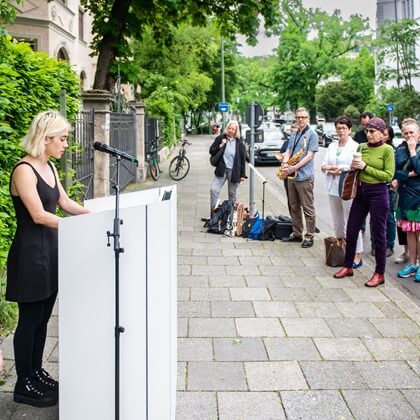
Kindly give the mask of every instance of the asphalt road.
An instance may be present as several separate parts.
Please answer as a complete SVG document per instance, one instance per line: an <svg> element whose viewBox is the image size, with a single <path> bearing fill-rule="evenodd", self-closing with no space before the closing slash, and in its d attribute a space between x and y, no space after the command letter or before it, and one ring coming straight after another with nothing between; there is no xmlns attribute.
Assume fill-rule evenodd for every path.
<svg viewBox="0 0 420 420"><path fill-rule="evenodd" d="M319 151L315 156L315 166L316 170L315 181L315 204L317 220L317 226L325 233L333 234L333 225L328 202L328 196L324 181L324 175L320 169L321 163L326 152L326 148L320 147ZM416 298L418 304L420 304L420 283L415 283L412 276L406 279L401 279L397 277L397 272L402 269L403 265L394 263L395 258L403 252L403 247L398 244L397 238L394 249L394 255L387 259L387 277L391 276L399 286L399 288L407 294ZM281 185L281 182L275 177L276 170L275 166L264 165L256 167L258 171L276 185ZM370 263L371 266L374 267L374 258L370 254L371 250L369 228L364 238L364 248L363 259Z"/></svg>

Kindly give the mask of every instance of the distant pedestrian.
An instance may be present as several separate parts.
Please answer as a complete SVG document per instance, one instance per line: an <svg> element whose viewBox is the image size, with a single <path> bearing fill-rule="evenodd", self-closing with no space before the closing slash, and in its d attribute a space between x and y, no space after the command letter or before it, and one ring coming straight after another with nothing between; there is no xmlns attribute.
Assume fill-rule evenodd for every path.
<svg viewBox="0 0 420 420"><path fill-rule="evenodd" d="M314 155L319 150L318 137L314 131L309 127L309 114L306 108L301 107L296 110L295 118L298 125L298 131L290 134L287 150L284 155L283 163L281 169L288 178L287 186L288 190L293 231L292 235L281 240L285 242L302 242L301 247L306 248L313 246L316 228L315 221L314 194ZM303 239L303 230L302 211L305 217L306 233Z"/></svg>
<svg viewBox="0 0 420 420"><path fill-rule="evenodd" d="M335 237L338 239L345 239L347 223L353 200L343 200L339 194L339 181L340 175L343 170L349 170L353 157L359 146L350 136L352 124L351 120L345 116L341 116L335 120L335 124L338 140L330 143L321 166L321 170L326 174L326 185L328 192L329 204L334 226ZM363 251L363 239L360 230L357 241L355 257L352 268L359 268L363 265L361 254Z"/></svg>
<svg viewBox="0 0 420 420"><path fill-rule="evenodd" d="M420 282L420 269L418 262L420 259L420 157L420 148L419 144L420 136L420 131L419 126L416 121L411 119L402 122L402 133L405 141L397 148L396 155L396 172L395 177L398 182L398 193L397 224L407 234L409 262L397 275L404 278L414 275L416 282Z"/></svg>
<svg viewBox="0 0 420 420"><path fill-rule="evenodd" d="M246 177L245 167L246 161L246 154L244 145L240 139L240 132L238 122L235 120L228 122L223 134L217 136L210 148L209 152L211 156L215 156L222 148L223 151L214 172L215 176L210 191L210 210L212 214L218 202L219 196L224 184L228 181L228 197L232 204L236 204L238 186Z"/></svg>
<svg viewBox="0 0 420 420"><path fill-rule="evenodd" d="M359 170L359 185L350 212L347 227L346 237L347 238L344 267L334 274L334 278L343 278L347 276L353 276L353 265L358 235L364 220L369 212L375 240L375 254L376 264L375 271L370 280L364 284L368 287L377 287L385 282L386 250L386 223L389 207L389 196L387 183L391 182L394 175L395 167L394 152L392 147L384 143L383 134L387 126L382 119L374 117L369 120L366 127L368 143L361 146L362 159L352 160L351 168Z"/></svg>
<svg viewBox="0 0 420 420"><path fill-rule="evenodd" d="M359 117L361 129L355 133L354 140L358 143L367 143L368 140L366 134L365 130L368 122L370 119L374 117L374 116L375 115L370 112L362 112Z"/></svg>
<svg viewBox="0 0 420 420"><path fill-rule="evenodd" d="M59 217L55 214L57 204L65 211L71 214L81 214L90 212L68 197L60 182L57 171L49 158L60 159L68 146L67 139L70 126L66 119L53 110L38 114L33 120L28 133L22 143L27 153L16 165L12 172L10 182L10 191L17 219L17 229L8 255L6 300L18 302L19 314L18 324L14 336L14 349L17 380L14 391L14 401L40 407L56 405L58 398L58 383L42 368L44 347L46 340L48 322L51 315L58 290L58 229Z"/></svg>

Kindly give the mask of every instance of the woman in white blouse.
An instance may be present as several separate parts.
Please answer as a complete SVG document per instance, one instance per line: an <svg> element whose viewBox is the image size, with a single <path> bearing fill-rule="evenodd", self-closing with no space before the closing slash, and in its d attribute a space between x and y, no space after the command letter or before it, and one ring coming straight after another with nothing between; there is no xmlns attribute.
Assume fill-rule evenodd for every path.
<svg viewBox="0 0 420 420"><path fill-rule="evenodd" d="M357 150L359 144L350 137L352 124L351 120L344 116L340 116L335 121L335 126L338 137L338 141L331 142L328 148L321 166L321 170L326 174L326 185L329 196L329 202L334 225L335 238L345 238L348 218L353 200L343 200L339 195L338 189L339 183L339 176L342 171L350 169L350 164L353 159L353 155ZM361 254L363 250L363 241L361 232L359 232L353 268L358 268L362 266Z"/></svg>

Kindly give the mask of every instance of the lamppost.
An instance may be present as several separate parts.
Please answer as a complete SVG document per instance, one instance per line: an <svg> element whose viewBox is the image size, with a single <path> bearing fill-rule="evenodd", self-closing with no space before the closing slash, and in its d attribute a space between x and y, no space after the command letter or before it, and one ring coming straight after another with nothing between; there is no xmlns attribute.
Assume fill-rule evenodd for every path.
<svg viewBox="0 0 420 420"><path fill-rule="evenodd" d="M225 89L224 70L224 44L223 37L221 37L221 87L222 103L225 103ZM224 128L225 122L225 114L226 113L222 112L222 128Z"/></svg>

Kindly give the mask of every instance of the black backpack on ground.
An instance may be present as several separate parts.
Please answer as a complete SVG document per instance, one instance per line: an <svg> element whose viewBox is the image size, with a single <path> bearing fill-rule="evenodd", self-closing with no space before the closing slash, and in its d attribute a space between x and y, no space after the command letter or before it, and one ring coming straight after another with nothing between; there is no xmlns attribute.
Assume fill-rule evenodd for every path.
<svg viewBox="0 0 420 420"><path fill-rule="evenodd" d="M232 204L229 200L225 200L213 213L210 220L206 225L208 234L209 233L224 234L226 230L229 226L229 223L232 223L232 218L233 208Z"/></svg>

